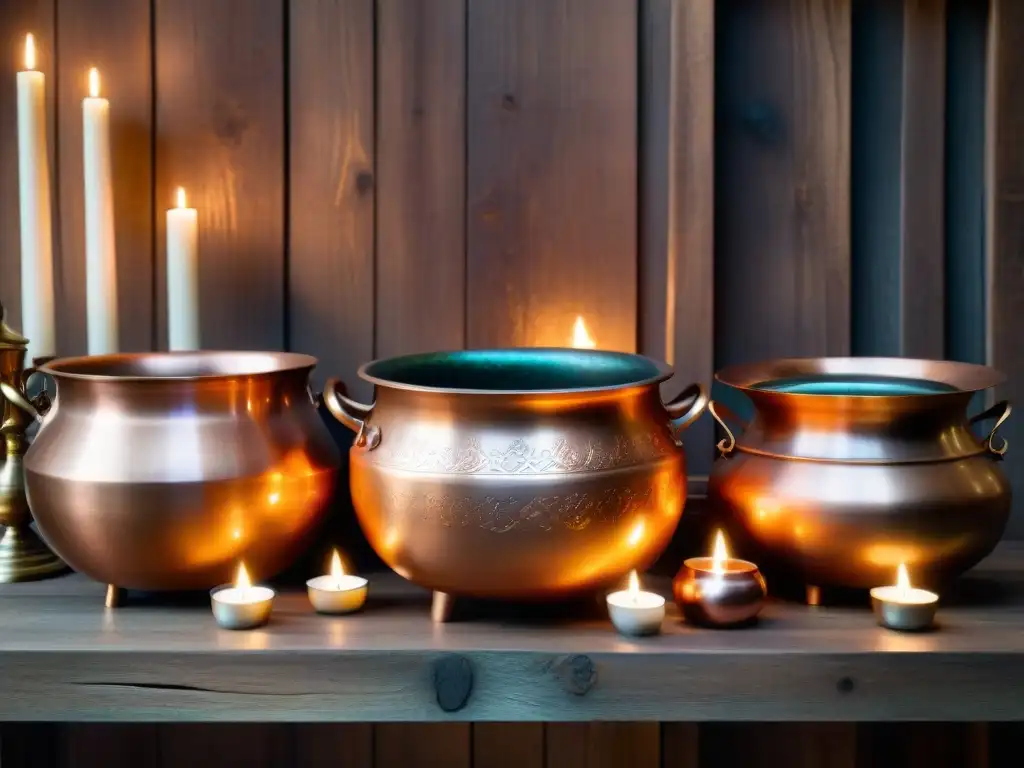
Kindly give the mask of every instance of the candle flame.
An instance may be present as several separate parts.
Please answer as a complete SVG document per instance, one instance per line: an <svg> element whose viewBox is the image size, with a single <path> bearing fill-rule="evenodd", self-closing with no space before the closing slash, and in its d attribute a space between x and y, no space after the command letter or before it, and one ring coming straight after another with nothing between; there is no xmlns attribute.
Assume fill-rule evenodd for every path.
<svg viewBox="0 0 1024 768"><path fill-rule="evenodd" d="M908 571L905 564L901 563L898 568L896 586L902 592L908 592L911 588L911 583Z"/></svg>
<svg viewBox="0 0 1024 768"><path fill-rule="evenodd" d="M583 320L582 316L577 316L574 326L572 340L572 348L592 349L597 347L596 341L591 337Z"/></svg>
<svg viewBox="0 0 1024 768"><path fill-rule="evenodd" d="M176 191L176 200L177 208L182 209L186 208L186 193L184 187L178 187Z"/></svg>
<svg viewBox="0 0 1024 768"><path fill-rule="evenodd" d="M336 586L340 586L340 580L345 574L344 568L339 554L337 550L333 550L330 570L330 574Z"/></svg>
<svg viewBox="0 0 1024 768"><path fill-rule="evenodd" d="M89 94L91 98L98 98L100 93L100 79L98 70L94 67L89 70L88 78L89 90Z"/></svg>
<svg viewBox="0 0 1024 768"><path fill-rule="evenodd" d="M712 570L716 573L724 573L724 565L729 556L723 531L719 530L716 533L712 557Z"/></svg>
<svg viewBox="0 0 1024 768"><path fill-rule="evenodd" d="M251 588L252 584L248 573L243 562L240 562L236 575L235 583L235 587L241 590L245 590Z"/></svg>
<svg viewBox="0 0 1024 768"><path fill-rule="evenodd" d="M634 602L637 602L639 596L640 590L638 575L635 570L631 571L629 576L628 593L629 598Z"/></svg>
<svg viewBox="0 0 1024 768"><path fill-rule="evenodd" d="M36 50L34 40L34 36L31 34L27 34L25 44L25 66L27 70L34 70L36 67Z"/></svg>

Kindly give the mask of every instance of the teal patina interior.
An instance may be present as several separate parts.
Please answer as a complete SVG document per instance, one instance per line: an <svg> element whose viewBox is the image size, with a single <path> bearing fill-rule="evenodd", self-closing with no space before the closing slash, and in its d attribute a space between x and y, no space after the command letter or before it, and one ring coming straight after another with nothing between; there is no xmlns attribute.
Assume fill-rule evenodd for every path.
<svg viewBox="0 0 1024 768"><path fill-rule="evenodd" d="M942 394L960 391L955 387L943 383L925 380L874 375L830 374L816 374L804 376L778 379L753 384L752 389L792 394L881 397Z"/></svg>
<svg viewBox="0 0 1024 768"><path fill-rule="evenodd" d="M608 351L563 349L521 348L523 349L471 350L411 355L377 361L367 366L363 374L369 378L401 385L445 389L508 391L542 391L602 388L623 386L659 378L663 371L650 360L638 356Z"/></svg>

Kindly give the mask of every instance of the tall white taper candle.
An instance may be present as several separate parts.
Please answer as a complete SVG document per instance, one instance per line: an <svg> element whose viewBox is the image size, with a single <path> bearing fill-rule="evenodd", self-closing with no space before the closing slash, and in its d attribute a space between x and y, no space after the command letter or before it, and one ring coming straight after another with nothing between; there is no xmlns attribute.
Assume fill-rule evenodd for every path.
<svg viewBox="0 0 1024 768"><path fill-rule="evenodd" d="M45 78L42 72L35 71L36 59L34 39L28 34L25 49L25 71L17 72L17 94L22 300L22 332L29 340L29 359L54 355L56 351L52 245L52 231L45 98Z"/></svg>
<svg viewBox="0 0 1024 768"><path fill-rule="evenodd" d="M112 180L111 172L109 124L109 100L99 97L99 74L94 67L89 73L89 97L83 99L83 150L88 349L89 354L104 354L118 352L118 311L117 278Z"/></svg>
<svg viewBox="0 0 1024 768"><path fill-rule="evenodd" d="M168 341L170 351L187 351L200 349L199 282L197 243L198 230L196 209L186 207L185 189L177 188L177 207L167 210L167 263Z"/></svg>

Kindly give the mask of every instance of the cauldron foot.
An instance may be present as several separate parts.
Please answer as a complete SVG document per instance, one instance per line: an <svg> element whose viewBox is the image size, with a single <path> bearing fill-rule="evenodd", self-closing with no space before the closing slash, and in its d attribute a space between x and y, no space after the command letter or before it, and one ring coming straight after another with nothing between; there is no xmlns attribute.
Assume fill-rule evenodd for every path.
<svg viewBox="0 0 1024 768"><path fill-rule="evenodd" d="M812 585L806 585L806 604L809 606L820 606L822 601L822 592L821 587Z"/></svg>
<svg viewBox="0 0 1024 768"><path fill-rule="evenodd" d="M105 607L110 608L116 608L121 606L125 601L127 595L127 591L112 584L108 584L107 587L105 601Z"/></svg>
<svg viewBox="0 0 1024 768"><path fill-rule="evenodd" d="M446 623L452 620L454 613L455 601L455 597L448 593L438 591L434 591L432 597L431 614L433 623Z"/></svg>

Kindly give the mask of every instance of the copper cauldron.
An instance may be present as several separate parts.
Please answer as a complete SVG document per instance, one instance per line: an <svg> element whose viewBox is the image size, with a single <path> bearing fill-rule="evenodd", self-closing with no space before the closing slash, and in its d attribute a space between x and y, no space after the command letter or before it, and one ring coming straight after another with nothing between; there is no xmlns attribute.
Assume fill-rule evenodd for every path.
<svg viewBox="0 0 1024 768"><path fill-rule="evenodd" d="M717 402L708 406L725 431L709 481L708 500L756 550L762 563L782 565L810 585L866 588L893 583L898 565L905 562L917 582L939 583L963 573L991 551L1002 536L1010 510L1010 486L997 464L1007 445L994 433L1011 412L1006 401L969 420L965 414L973 393L999 384L1003 377L991 368L965 363L883 358L786 359L726 368L715 379L748 395L756 414L738 438L721 418L727 411ZM976 438L969 426L990 417L996 421L986 439Z"/></svg>
<svg viewBox="0 0 1024 768"><path fill-rule="evenodd" d="M441 593L489 598L520 599L560 598L618 582L632 569L648 566L667 544L679 521L686 495L685 462L678 435L703 412L707 400L700 385L692 385L673 402L663 405L657 386L672 373L661 364L637 355L591 350L533 348L450 352L406 356L364 364L359 376L377 386L374 406L360 405L339 394L336 381L327 383L323 398L334 415L358 434L351 450L351 488L356 512L373 548L398 574Z"/></svg>
<svg viewBox="0 0 1024 768"><path fill-rule="evenodd" d="M316 409L307 381L317 360L300 354L251 352L200 352L107 355L56 360L39 369L56 381L56 400L47 414L35 413L42 426L24 459L29 504L42 536L69 565L93 578L118 587L150 590L205 589L229 581L241 559L254 577L267 577L287 567L305 546L328 501L340 463L340 455ZM19 405L33 411L32 404L19 397Z"/></svg>

